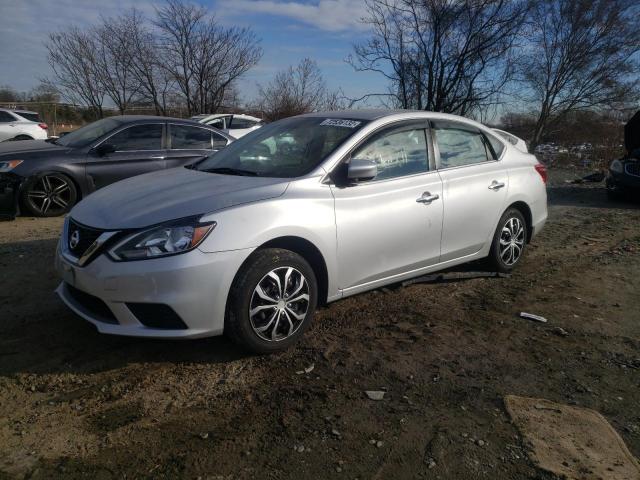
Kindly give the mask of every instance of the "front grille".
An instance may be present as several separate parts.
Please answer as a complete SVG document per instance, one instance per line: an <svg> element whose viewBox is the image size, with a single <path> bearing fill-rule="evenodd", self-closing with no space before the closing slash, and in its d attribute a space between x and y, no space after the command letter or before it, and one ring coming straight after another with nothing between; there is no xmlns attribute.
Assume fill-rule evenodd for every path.
<svg viewBox="0 0 640 480"><path fill-rule="evenodd" d="M67 238L67 245L71 253L77 257L81 257L87 250L97 239L104 231L84 226L70 219L68 227Z"/></svg>
<svg viewBox="0 0 640 480"><path fill-rule="evenodd" d="M127 303L126 305L136 318L145 326L150 328L159 329L179 330L188 328L184 322L172 308L165 304L145 303Z"/></svg>
<svg viewBox="0 0 640 480"><path fill-rule="evenodd" d="M103 300L80 290L68 284L66 284L70 296L94 318L105 323L114 324L119 324L113 313Z"/></svg>
<svg viewBox="0 0 640 480"><path fill-rule="evenodd" d="M630 163L626 163L625 168L626 173L630 175L636 176L640 176L640 162L634 162Z"/></svg>

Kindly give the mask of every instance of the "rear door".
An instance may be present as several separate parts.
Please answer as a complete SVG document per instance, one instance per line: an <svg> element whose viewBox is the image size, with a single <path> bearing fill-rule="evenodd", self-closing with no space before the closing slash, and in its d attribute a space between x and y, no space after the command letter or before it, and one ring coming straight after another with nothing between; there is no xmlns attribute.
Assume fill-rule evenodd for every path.
<svg viewBox="0 0 640 480"><path fill-rule="evenodd" d="M88 155L86 167L86 174L89 181L97 189L117 181L134 176L167 168L165 158L166 154L164 138L165 123L153 123L137 124L123 128L94 147ZM113 145L116 151L101 156L95 151L96 147L103 143Z"/></svg>
<svg viewBox="0 0 640 480"><path fill-rule="evenodd" d="M178 167L191 164L198 161L224 147L228 144L228 140L223 136L206 128L195 126L175 124L168 124L168 148L166 152L166 168Z"/></svg>
<svg viewBox="0 0 640 480"><path fill-rule="evenodd" d="M431 126L434 142L434 148L438 157L438 170L442 180L443 192L442 198L444 209L441 254L441 262L463 257L476 253L491 240L498 221L504 210L509 181L507 171L499 159L505 146L497 139L474 127L460 122L446 121L433 121Z"/></svg>

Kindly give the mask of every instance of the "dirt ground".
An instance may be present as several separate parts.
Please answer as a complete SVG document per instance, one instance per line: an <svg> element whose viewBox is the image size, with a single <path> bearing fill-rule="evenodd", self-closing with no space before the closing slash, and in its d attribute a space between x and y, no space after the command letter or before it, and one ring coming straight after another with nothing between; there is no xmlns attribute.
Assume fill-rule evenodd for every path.
<svg viewBox="0 0 640 480"><path fill-rule="evenodd" d="M597 409L613 425L636 457L640 455L640 204L607 202L602 185L572 185L563 181L583 172L553 171L549 190L550 218L547 227L528 249L522 265L511 278L478 279L383 289L340 301L318 311L314 324L298 347L273 356L249 356L223 338L178 342L156 341L105 336L67 310L52 292L58 283L52 261L62 219L24 219L0 224L0 478L54 478L329 479L439 478L444 479L552 479L557 477L536 468L527 457L527 447L508 417L503 400L508 393ZM517 317L522 310L548 317L547 325ZM364 390L387 390L382 401L369 400Z"/></svg>

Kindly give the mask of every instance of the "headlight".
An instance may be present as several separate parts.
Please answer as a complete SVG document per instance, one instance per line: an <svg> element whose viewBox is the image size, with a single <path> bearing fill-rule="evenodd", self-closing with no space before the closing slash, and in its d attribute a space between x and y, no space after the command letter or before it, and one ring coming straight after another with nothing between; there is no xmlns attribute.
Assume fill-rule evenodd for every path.
<svg viewBox="0 0 640 480"><path fill-rule="evenodd" d="M623 163L619 160L616 159L611 162L610 167L609 167L612 172L619 173L623 173Z"/></svg>
<svg viewBox="0 0 640 480"><path fill-rule="evenodd" d="M12 170L22 163L23 163L23 160L11 160L9 161L0 161L0 173L4 173L8 172Z"/></svg>
<svg viewBox="0 0 640 480"><path fill-rule="evenodd" d="M141 232L137 232L128 236L109 251L109 255L115 260L119 261L138 260L168 256L186 252L196 248L215 227L216 222L199 223L197 219L192 218L153 227Z"/></svg>

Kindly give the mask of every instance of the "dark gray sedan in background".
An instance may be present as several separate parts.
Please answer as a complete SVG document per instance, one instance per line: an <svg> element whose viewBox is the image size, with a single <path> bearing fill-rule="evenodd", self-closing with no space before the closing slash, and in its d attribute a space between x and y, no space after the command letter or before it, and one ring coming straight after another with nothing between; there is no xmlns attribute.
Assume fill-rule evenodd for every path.
<svg viewBox="0 0 640 480"><path fill-rule="evenodd" d="M181 119L150 116L114 116L94 122L57 139L0 143L0 208L7 216L14 216L18 204L22 213L38 216L56 216L66 213L78 201L97 189L126 178L141 174L195 163L233 141L231 137L213 127Z"/></svg>

